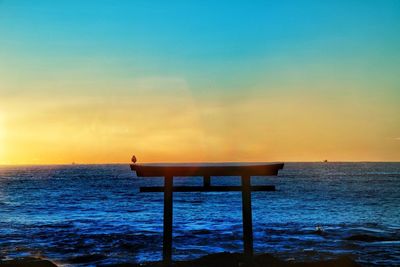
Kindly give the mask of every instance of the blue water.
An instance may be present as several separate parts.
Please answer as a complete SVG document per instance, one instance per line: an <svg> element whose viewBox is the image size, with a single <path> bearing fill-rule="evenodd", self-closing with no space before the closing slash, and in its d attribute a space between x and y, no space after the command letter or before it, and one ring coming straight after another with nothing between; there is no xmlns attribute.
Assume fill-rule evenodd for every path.
<svg viewBox="0 0 400 267"><path fill-rule="evenodd" d="M138 193L140 185L162 185L162 178L137 178L127 165L66 165L61 166L38 166L0 167L0 259L34 255L46 257L66 266L89 266L99 264L160 260L162 248L162 231L163 193ZM285 260L315 260L347 255L367 266L400 266L400 163L288 163L278 177L253 177L252 184L275 184L277 192L253 192L253 203L254 246L257 253L271 253ZM223 251L240 252L242 248L241 194L237 192L227 193L174 193L174 260L194 258L210 253ZM239 184L239 178L214 178L212 184ZM175 184L201 184L201 179L175 178ZM364 241L354 237L361 234L370 236L372 240ZM315 232L316 225L322 225L324 233ZM77 260L81 256L93 255L91 259Z"/></svg>

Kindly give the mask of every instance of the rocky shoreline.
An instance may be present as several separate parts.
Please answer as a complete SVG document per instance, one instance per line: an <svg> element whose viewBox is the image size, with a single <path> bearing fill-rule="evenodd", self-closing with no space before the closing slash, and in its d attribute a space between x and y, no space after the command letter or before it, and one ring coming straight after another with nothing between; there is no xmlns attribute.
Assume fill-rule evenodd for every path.
<svg viewBox="0 0 400 267"><path fill-rule="evenodd" d="M210 254L194 260L184 261L177 261L172 264L172 266L179 267L242 267L250 266L257 267L359 267L363 266L357 263L349 257L340 257L336 259L311 262L305 262L283 261L269 254L262 254L254 256L252 265L246 264L242 254L236 253L218 253L216 254ZM6 260L0 261L0 267L58 267L57 264L47 259L28 257L26 258L21 258L10 260ZM112 267L154 267L163 266L162 262L133 263L125 262L127 263L122 263L103 265L98 265L94 262L86 263L91 266Z"/></svg>

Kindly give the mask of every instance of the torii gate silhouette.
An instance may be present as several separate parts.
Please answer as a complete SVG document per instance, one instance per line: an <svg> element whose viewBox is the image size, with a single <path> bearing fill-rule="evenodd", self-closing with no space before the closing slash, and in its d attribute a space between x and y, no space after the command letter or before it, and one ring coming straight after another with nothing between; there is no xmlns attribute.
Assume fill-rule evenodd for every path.
<svg viewBox="0 0 400 267"><path fill-rule="evenodd" d="M141 187L139 192L164 192L164 210L163 233L163 262L169 266L172 262L172 246L173 192L217 192L238 191L242 192L243 242L244 242L244 253L246 261L251 262L253 255L253 241L252 218L251 195L251 191L275 191L275 186L271 185L251 186L251 176L276 176L279 170L283 168L284 163L255 163L251 162L239 163L234 163L158 163L130 164L131 170L136 171L137 177L164 177L164 186L160 187ZM241 186L215 186L211 185L211 176L241 176ZM178 177L190 177L203 176L203 186L173 186L173 178Z"/></svg>

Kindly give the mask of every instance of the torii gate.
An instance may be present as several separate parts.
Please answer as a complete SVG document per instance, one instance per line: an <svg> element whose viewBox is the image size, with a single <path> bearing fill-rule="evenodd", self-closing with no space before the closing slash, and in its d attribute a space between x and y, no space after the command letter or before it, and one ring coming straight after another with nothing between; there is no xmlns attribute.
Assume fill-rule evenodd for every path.
<svg viewBox="0 0 400 267"><path fill-rule="evenodd" d="M136 171L137 177L164 177L164 187L141 187L139 192L164 192L164 209L163 232L163 260L166 265L170 265L172 261L172 234L173 202L173 192L216 192L239 191L243 192L242 193L243 237L245 258L250 262L253 256L253 241L252 218L251 195L251 191L275 191L275 186L271 185L251 186L251 176L276 176L279 170L283 168L284 163L252 163L249 162L245 163L158 163L130 164L131 170ZM215 186L211 185L211 176L241 176L241 186ZM173 186L173 177L188 177L203 176L203 186Z"/></svg>

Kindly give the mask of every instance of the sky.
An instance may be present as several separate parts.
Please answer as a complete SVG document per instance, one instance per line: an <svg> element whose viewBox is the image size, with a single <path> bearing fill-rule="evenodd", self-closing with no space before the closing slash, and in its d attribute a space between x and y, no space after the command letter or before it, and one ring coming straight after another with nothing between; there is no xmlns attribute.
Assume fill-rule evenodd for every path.
<svg viewBox="0 0 400 267"><path fill-rule="evenodd" d="M134 153L140 162L259 161L400 161L400 1L188 1L102 1L43 1L0 0L0 164L126 163Z"/></svg>

